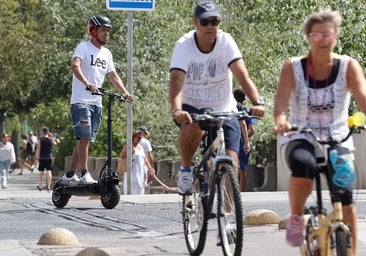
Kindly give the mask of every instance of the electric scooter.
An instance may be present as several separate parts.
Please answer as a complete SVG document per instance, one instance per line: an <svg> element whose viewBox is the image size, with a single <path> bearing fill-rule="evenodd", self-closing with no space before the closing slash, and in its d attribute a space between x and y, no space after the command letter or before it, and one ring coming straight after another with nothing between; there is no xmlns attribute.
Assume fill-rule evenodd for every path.
<svg viewBox="0 0 366 256"><path fill-rule="evenodd" d="M112 209L119 203L120 197L119 178L117 173L112 167L112 119L111 115L112 109L112 100L117 99L121 102L133 103L127 100L123 95L107 91L99 87L98 92L92 93L93 95L108 96L108 110L107 127L108 151L107 160L99 175L98 182L93 184L79 184L75 186L70 186L62 184L61 180L57 181L53 188L52 199L53 204L58 208L62 208L67 205L68 202L72 195L82 196L95 195L101 195L101 204L107 209Z"/></svg>

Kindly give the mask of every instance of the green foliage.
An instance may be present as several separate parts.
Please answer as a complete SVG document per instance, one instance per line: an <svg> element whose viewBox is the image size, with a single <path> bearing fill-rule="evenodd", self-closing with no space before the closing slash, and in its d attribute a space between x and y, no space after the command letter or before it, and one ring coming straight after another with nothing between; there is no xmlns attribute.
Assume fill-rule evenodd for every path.
<svg viewBox="0 0 366 256"><path fill-rule="evenodd" d="M34 127L48 126L60 135L57 159L63 160L64 155L71 155L74 143L69 112L69 100L71 88L71 77L70 66L72 53L78 43L89 38L86 29L86 23L89 17L95 14L103 14L111 18L113 26L107 47L113 52L115 64L118 72L127 86L127 12L106 10L105 1L93 0L59 0L0 0L0 22L1 26L0 37L4 43L0 45L0 57L2 61L0 68L0 115L5 111L12 116L18 115L22 121L26 119ZM339 10L343 16L342 33L335 51L341 54L349 54L365 66L365 44L366 40L365 21L366 2L354 0L258 0L254 1L216 0L221 6L224 19L220 28L232 34L243 54L246 65L267 104L267 113L263 119L257 123L257 131L253 139L255 143L270 144L274 137L272 131L273 123L272 116L273 100L282 63L289 57L306 54L308 49L302 33L302 27L307 16L321 7L328 7ZM136 99L133 105L133 128L144 124L151 132L150 138L157 159L179 157L177 139L178 129L171 120L168 98L169 84L169 64L175 41L181 36L193 28L192 19L196 0L158 0L154 12L133 12L133 74L132 89ZM120 149L126 141L127 108L124 104L113 102L113 132L114 156L118 155ZM104 118L96 143L90 147L92 156L106 156L106 118ZM107 80L105 86L110 89L112 84ZM239 86L235 80L235 87Z"/></svg>

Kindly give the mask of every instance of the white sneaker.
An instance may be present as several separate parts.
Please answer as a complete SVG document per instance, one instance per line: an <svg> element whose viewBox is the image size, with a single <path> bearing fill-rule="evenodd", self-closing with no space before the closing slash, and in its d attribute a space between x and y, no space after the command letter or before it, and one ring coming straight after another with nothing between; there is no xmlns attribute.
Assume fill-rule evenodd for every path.
<svg viewBox="0 0 366 256"><path fill-rule="evenodd" d="M84 184L85 185L97 183L97 181L95 181L92 177L89 172L86 172L80 179L80 183Z"/></svg>
<svg viewBox="0 0 366 256"><path fill-rule="evenodd" d="M80 184L80 180L79 179L76 175L75 173L72 177L69 178L64 174L61 181L61 184L69 186L76 186Z"/></svg>
<svg viewBox="0 0 366 256"><path fill-rule="evenodd" d="M193 186L193 177L190 168L185 168L180 170L178 178L178 193L182 195L188 195L192 194Z"/></svg>

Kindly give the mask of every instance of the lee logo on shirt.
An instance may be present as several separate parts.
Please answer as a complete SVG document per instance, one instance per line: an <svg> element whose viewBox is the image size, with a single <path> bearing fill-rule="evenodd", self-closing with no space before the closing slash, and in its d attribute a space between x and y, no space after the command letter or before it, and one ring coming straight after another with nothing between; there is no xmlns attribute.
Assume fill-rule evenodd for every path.
<svg viewBox="0 0 366 256"><path fill-rule="evenodd" d="M102 60L98 58L95 59L95 61L94 61L94 57L95 56L91 55L91 66L101 67L102 69L106 69L106 61L104 60Z"/></svg>

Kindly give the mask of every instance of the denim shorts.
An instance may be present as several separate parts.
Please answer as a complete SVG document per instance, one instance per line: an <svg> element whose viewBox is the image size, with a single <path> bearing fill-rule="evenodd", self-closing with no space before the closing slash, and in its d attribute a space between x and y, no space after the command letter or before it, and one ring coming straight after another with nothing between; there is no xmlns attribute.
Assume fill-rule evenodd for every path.
<svg viewBox="0 0 366 256"><path fill-rule="evenodd" d="M228 149L233 150L238 153L239 152L240 136L241 136L239 120L235 118L232 118L234 119L224 121L223 130L224 128L225 140L225 147ZM189 113L198 113L201 111L200 110L192 106L183 103L182 108L183 110L188 112ZM209 137L209 141L213 141L216 136L216 134L214 134L210 139Z"/></svg>
<svg viewBox="0 0 366 256"><path fill-rule="evenodd" d="M95 142L97 133L100 127L102 116L102 108L95 105L91 105L82 103L75 103L77 104L72 104L70 110L72 121L74 133L74 137L77 139L90 139L91 142Z"/></svg>
<svg viewBox="0 0 366 256"><path fill-rule="evenodd" d="M240 170L242 170L246 171L247 169L249 160L250 152L246 153L244 151L243 146L244 148L243 138L241 138L240 141L240 146L238 156L239 158Z"/></svg>

